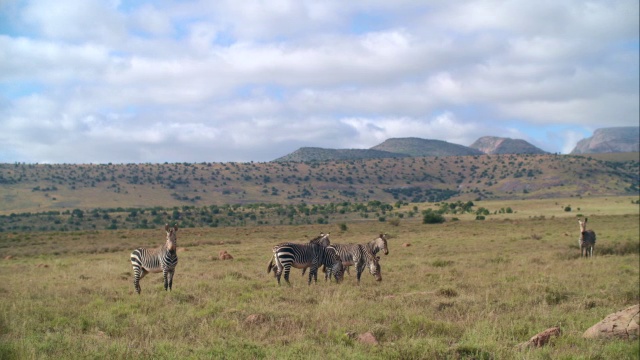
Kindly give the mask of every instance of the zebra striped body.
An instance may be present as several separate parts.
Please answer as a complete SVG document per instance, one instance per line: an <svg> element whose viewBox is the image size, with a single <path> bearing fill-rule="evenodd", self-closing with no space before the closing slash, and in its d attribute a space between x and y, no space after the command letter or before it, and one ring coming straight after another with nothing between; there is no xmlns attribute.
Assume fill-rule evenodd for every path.
<svg viewBox="0 0 640 360"><path fill-rule="evenodd" d="M367 244L334 244L331 246L335 248L341 260L344 267L355 265L357 272L357 282L360 283L361 275L365 268L368 267L370 272L376 279L376 281L382 281L381 270L378 259Z"/></svg>
<svg viewBox="0 0 640 360"><path fill-rule="evenodd" d="M365 244L361 244L364 246L375 256L376 256L378 252L382 250L386 256L389 253L387 241L386 234L380 234L377 238ZM345 265L345 270L348 274L350 265L342 264Z"/></svg>
<svg viewBox="0 0 640 360"><path fill-rule="evenodd" d="M176 253L177 243L177 237L178 225L171 228L166 223L165 228L167 235L166 243L161 248L153 249L139 248L133 251L130 257L133 269L134 279L134 288L139 295L141 291L139 281L148 273L157 273L162 272L164 280L164 290L171 290L174 273L178 262L178 258Z"/></svg>
<svg viewBox="0 0 640 360"><path fill-rule="evenodd" d="M586 217L584 221L578 220L580 228L579 247L580 247L581 257L592 257L595 246L596 240L596 233L592 230L587 230L586 225L588 220Z"/></svg>
<svg viewBox="0 0 640 360"><path fill-rule="evenodd" d="M325 247L330 245L330 238L329 240L330 233L324 234L325 233L320 233L320 235L309 241L309 244L316 244ZM274 246L273 251L275 252L276 248L282 245L293 244L295 243L288 242L284 242ZM307 267L303 267L305 268L302 268L302 274L304 277ZM274 276L276 276L275 265L276 264L273 264Z"/></svg>
<svg viewBox="0 0 640 360"><path fill-rule="evenodd" d="M279 285L283 271L285 281L289 284L289 275L292 267L299 268L303 268L310 267L308 284L311 284L312 279L317 282L317 275L318 267L323 265L330 269L329 272L334 274L336 281L341 282L343 275L343 266L336 252L336 249L331 246L326 247L316 244L304 244L284 243L274 247L272 259L267 268L267 273L274 269Z"/></svg>

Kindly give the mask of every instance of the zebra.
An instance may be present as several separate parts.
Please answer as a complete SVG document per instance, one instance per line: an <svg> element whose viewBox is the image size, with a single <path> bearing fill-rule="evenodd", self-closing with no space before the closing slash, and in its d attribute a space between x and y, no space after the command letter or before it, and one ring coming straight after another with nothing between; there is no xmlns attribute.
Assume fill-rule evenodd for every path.
<svg viewBox="0 0 640 360"><path fill-rule="evenodd" d="M578 219L580 230L579 245L581 253L580 256L583 257L593 257L593 251L595 247L596 239L596 233L592 230L586 230L586 225L589 218L585 218L584 222Z"/></svg>
<svg viewBox="0 0 640 360"><path fill-rule="evenodd" d="M166 243L160 248L153 249L139 248L133 251L130 258L132 264L134 276L133 282L136 292L140 295L141 289L139 282L148 272L157 273L162 272L164 279L164 290L172 290L172 282L176 266L178 262L178 258L176 253L177 243L177 235L178 227L177 223L172 229L167 223L165 226L166 236Z"/></svg>
<svg viewBox="0 0 640 360"><path fill-rule="evenodd" d="M379 258L373 253L369 244L334 244L330 246L335 248L344 268L355 264L357 272L357 283L360 284L361 275L367 265L370 273L376 278L376 281L382 281L381 269L379 263ZM325 279L327 279L328 275L325 275Z"/></svg>
<svg viewBox="0 0 640 360"><path fill-rule="evenodd" d="M319 236L316 237L309 241L309 244L317 244L321 246L325 247L330 245L330 238L329 240L330 233L325 234L321 232ZM294 244L290 242L284 242L274 246L273 251L275 252L276 248L279 246L287 244ZM307 267L303 268L302 269L302 277L305 274ZM276 264L273 264L274 276L276 276L275 265Z"/></svg>
<svg viewBox="0 0 640 360"><path fill-rule="evenodd" d="M382 233L377 237L377 238L367 243L362 245L368 248L375 257L379 260L377 254L381 249L385 255L389 254L387 239L387 235ZM349 269L350 265L342 264L345 265L345 272L349 274Z"/></svg>
<svg viewBox="0 0 640 360"><path fill-rule="evenodd" d="M275 246L273 250L273 256L267 268L267 274L273 269L275 273L279 286L282 273L284 272L284 279L290 286L289 277L291 267L300 268L310 267L308 285L311 285L312 277L316 283L318 266L323 265L329 268L329 276L332 272L335 278L338 283L343 279L343 267L335 248L331 246L324 247L318 244L306 244L284 243Z"/></svg>

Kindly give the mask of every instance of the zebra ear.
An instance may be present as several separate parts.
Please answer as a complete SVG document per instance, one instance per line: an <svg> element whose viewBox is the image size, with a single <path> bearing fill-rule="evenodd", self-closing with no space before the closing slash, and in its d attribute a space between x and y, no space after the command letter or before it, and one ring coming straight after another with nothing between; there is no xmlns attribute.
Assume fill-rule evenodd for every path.
<svg viewBox="0 0 640 360"><path fill-rule="evenodd" d="M167 224L169 223L165 224L165 231L167 231L168 233L169 229L169 224Z"/></svg>
<svg viewBox="0 0 640 360"><path fill-rule="evenodd" d="M174 231L177 232L178 230L178 226L177 222L174 226Z"/></svg>

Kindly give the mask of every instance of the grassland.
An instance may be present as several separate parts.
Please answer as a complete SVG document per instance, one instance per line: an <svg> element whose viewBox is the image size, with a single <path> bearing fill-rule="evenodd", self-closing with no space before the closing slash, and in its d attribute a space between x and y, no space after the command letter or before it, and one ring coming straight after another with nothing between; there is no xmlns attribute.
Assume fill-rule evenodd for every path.
<svg viewBox="0 0 640 360"><path fill-rule="evenodd" d="M482 201L475 204L493 211L510 206L514 212L497 214L478 222L471 214L448 215L446 224L423 225L420 218L402 219L397 226L375 220L310 225L197 228L181 229L178 235L179 261L172 292L164 292L159 274L150 274L142 280L142 295L134 294L129 254L135 247L160 245L164 239L163 229L63 232L0 232L0 245L11 258L0 261L0 359L126 358L171 359L317 359L637 359L640 353L638 342L584 340L581 333L608 314L640 301L639 267L640 229L638 205L628 197L537 200ZM382 258L383 281L378 283L366 273L360 286L355 286L355 276L346 276L343 284L320 282L309 287L297 271L292 274L292 287L280 286L265 270L274 244L283 241L302 241L322 231L330 231L334 243L366 242L382 231L390 234L390 254ZM589 223L599 236L594 259L578 258L576 214L589 216ZM521 351L514 346L550 326L559 326L563 334L548 347ZM370 332L379 339L379 346L364 345L349 335ZM235 259L221 262L216 254L226 249Z"/></svg>

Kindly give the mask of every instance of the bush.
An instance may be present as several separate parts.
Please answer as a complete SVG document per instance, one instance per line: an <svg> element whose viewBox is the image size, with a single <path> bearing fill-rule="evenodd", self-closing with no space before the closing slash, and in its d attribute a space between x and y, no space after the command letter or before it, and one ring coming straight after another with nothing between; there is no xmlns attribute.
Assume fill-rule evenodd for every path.
<svg viewBox="0 0 640 360"><path fill-rule="evenodd" d="M476 220L485 220L485 216L483 215L477 215L475 219Z"/></svg>
<svg viewBox="0 0 640 360"><path fill-rule="evenodd" d="M445 218L440 214L433 212L428 212L424 215L423 220L423 224L436 224L443 223L445 222Z"/></svg>

